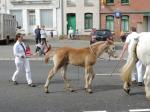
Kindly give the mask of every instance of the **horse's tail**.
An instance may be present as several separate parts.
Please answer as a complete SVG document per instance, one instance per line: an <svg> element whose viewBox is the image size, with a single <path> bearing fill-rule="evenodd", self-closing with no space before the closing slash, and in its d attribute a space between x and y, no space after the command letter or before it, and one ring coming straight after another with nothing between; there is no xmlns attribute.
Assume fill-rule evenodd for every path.
<svg viewBox="0 0 150 112"><path fill-rule="evenodd" d="M50 44L46 52L45 56L45 60L44 60L46 64L48 63L50 56L51 48Z"/></svg>
<svg viewBox="0 0 150 112"><path fill-rule="evenodd" d="M129 53L129 56L127 62L123 67L121 73L121 79L125 82L130 82L131 80L131 75L137 61L138 60L136 50L137 45L137 41L134 41L133 46L132 44L131 53L130 51L131 55Z"/></svg>

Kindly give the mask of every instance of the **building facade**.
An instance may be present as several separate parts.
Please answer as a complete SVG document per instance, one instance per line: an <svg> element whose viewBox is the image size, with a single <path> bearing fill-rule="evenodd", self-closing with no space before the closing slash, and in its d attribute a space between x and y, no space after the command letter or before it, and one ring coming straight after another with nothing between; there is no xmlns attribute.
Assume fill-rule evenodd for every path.
<svg viewBox="0 0 150 112"><path fill-rule="evenodd" d="M8 1L4 0L0 0L0 13L7 13L7 7L6 2Z"/></svg>
<svg viewBox="0 0 150 112"><path fill-rule="evenodd" d="M51 31L49 30L54 30L55 33L59 35L61 35L62 31L62 27L61 16L62 16L61 9L61 0L10 0L10 2L8 4L8 13L16 15L17 22L18 26L20 26L24 28L26 34L33 33L36 26L39 25L45 25L46 29L46 30Z"/></svg>
<svg viewBox="0 0 150 112"><path fill-rule="evenodd" d="M99 0L63 0L63 9L62 7L63 15L63 33L66 34L67 34L70 27L72 27L72 28L74 31L74 33L77 28L78 30L81 35L86 35L90 33L88 32L90 32L92 28L96 28L99 29L99 6L100 8Z"/></svg>
<svg viewBox="0 0 150 112"><path fill-rule="evenodd" d="M119 36L121 31L125 32L129 32L130 31L130 27L134 26L135 27L136 27L138 32L149 31L150 31L150 0L115 0L100 0L101 3L100 8L100 28L105 28L109 29L113 32L118 36Z"/></svg>

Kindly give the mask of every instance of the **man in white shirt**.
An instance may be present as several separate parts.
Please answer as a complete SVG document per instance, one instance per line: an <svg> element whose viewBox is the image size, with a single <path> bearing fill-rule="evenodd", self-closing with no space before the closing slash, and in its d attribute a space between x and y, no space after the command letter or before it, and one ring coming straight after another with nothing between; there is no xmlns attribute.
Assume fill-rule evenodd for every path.
<svg viewBox="0 0 150 112"><path fill-rule="evenodd" d="M18 84L17 79L18 74L22 71L22 68L24 68L26 73L26 78L28 85L28 86L32 87L36 87L35 86L32 82L31 76L30 65L29 60L26 56L25 51L26 51L26 47L24 43L23 42L23 35L19 33L19 34L16 35L16 40L17 40L13 47L13 51L15 58L16 71L14 73L12 77L12 80L15 85L16 85Z"/></svg>
<svg viewBox="0 0 150 112"><path fill-rule="evenodd" d="M129 52L132 50L130 50L132 46L132 42L133 43L135 38L138 38L138 33L136 33L136 28L135 27L131 27L131 31L132 31L127 37L125 43L123 47L123 49L120 55L120 59L122 59L124 54L127 49L128 49L128 54L132 54ZM137 73L133 73L131 79L133 83L134 83L138 82L138 86L142 86L143 84L143 79L142 64L140 60L136 63L136 70L135 68L136 72Z"/></svg>
<svg viewBox="0 0 150 112"><path fill-rule="evenodd" d="M44 45L48 50L48 46L46 40L47 35L46 34L45 26L43 25L41 28L40 32L41 36L41 44Z"/></svg>

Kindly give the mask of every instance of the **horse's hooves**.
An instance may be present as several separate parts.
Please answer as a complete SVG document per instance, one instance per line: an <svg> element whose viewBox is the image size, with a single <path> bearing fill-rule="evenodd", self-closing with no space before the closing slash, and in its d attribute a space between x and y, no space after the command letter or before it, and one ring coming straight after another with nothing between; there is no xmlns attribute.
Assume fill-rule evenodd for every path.
<svg viewBox="0 0 150 112"><path fill-rule="evenodd" d="M91 89L85 89L87 93L92 94L93 93Z"/></svg>
<svg viewBox="0 0 150 112"><path fill-rule="evenodd" d="M124 89L125 92L129 95L130 95L130 89Z"/></svg>
<svg viewBox="0 0 150 112"><path fill-rule="evenodd" d="M49 93L49 91L45 91L45 93Z"/></svg>
<svg viewBox="0 0 150 112"><path fill-rule="evenodd" d="M44 91L45 93L49 93L48 89L44 87Z"/></svg>
<svg viewBox="0 0 150 112"><path fill-rule="evenodd" d="M89 95L90 94L94 93L92 91L88 91Z"/></svg>
<svg viewBox="0 0 150 112"><path fill-rule="evenodd" d="M75 90L74 89L70 89L70 92L74 92Z"/></svg>

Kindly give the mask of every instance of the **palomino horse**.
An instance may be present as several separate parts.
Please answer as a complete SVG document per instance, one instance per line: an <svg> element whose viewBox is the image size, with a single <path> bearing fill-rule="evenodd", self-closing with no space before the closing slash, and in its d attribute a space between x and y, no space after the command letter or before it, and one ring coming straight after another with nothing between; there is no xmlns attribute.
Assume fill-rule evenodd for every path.
<svg viewBox="0 0 150 112"><path fill-rule="evenodd" d="M68 89L73 92L74 91L68 80L66 76L66 72L68 64L72 64L72 65L84 67L85 71L85 84L84 86L87 92L92 93L91 87L92 81L95 75L94 71L92 66L96 63L96 59L104 52L106 52L110 55L114 57L114 52L111 48L112 44L113 46L113 41L109 39L107 41L103 41L93 44L89 47L83 48L78 48L64 47L56 49L55 53L54 51L53 59L54 65L52 69L50 70L48 75L47 80L44 87L45 92L48 93L48 88L50 81L52 78L57 72L61 67L61 73L65 84L65 88ZM45 59L45 63L48 63L48 61L50 57L50 51L46 54Z"/></svg>
<svg viewBox="0 0 150 112"><path fill-rule="evenodd" d="M150 98L150 44L149 46L150 42L150 32L144 32L138 35L140 36L138 38L134 40L131 51L130 52L129 57L127 62L124 66L122 70L122 72L121 77L124 82L124 83L123 87L125 91L129 94L130 90L131 74L133 70L138 59L146 66L146 70L144 76L144 80L146 96L149 100Z"/></svg>

